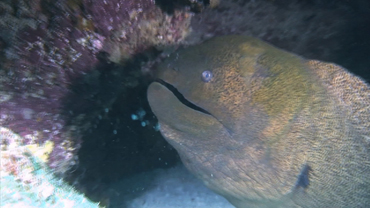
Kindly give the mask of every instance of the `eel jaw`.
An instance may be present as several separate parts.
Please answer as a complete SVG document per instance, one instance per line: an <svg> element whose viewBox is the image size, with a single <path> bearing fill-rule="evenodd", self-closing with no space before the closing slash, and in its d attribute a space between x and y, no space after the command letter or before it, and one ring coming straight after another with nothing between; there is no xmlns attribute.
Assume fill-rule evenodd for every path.
<svg viewBox="0 0 370 208"><path fill-rule="evenodd" d="M186 132L194 137L203 137L200 131L205 132L218 132L222 131L227 130L220 121L206 110L197 106L193 104L185 98L171 85L164 82L153 82L148 88L147 94L149 103L154 113L158 119L161 124L165 124L173 129L178 130L182 132Z"/></svg>

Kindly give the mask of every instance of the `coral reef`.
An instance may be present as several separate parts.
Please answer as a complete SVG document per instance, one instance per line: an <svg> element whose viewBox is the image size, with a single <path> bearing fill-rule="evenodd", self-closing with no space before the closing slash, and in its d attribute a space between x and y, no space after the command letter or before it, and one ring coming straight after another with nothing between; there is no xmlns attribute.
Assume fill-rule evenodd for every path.
<svg viewBox="0 0 370 208"><path fill-rule="evenodd" d="M307 57L337 62L350 69L357 68L359 72L369 65L367 57L370 45L366 40L368 36L368 4L364 1L324 1L309 0L305 1L289 0L280 1L262 0L258 1L250 0L221 1L217 0L178 0L174 1L160 0L118 0L104 1L82 0L58 0L54 1L42 0L29 1L23 0L5 0L0 2L0 125L19 134L22 144L32 151L44 146L44 151L36 151L55 174L63 177L76 187L98 201L105 197L98 194L105 191L109 185L120 178L151 169L169 167L179 161L176 151L155 130L157 122L148 105L145 94L146 88L155 71L153 66L164 58L180 44L196 44L215 35L234 34L246 34L261 38L281 47ZM132 120L131 116L143 111L147 112L137 120ZM9 167L17 170L17 165ZM14 141L8 139L9 145Z"/></svg>
<svg viewBox="0 0 370 208"><path fill-rule="evenodd" d="M93 203L88 199L79 193L73 188L68 185L62 180L55 177L46 166L45 162L52 147L51 140L42 145L34 144L24 144L21 137L8 129L0 127L1 158L0 159L0 179L1 183L0 202L0 207L57 207L79 207L88 208L99 207L98 204Z"/></svg>
<svg viewBox="0 0 370 208"><path fill-rule="evenodd" d="M0 81L0 125L9 128L18 133L28 142L36 141L40 143L47 141L52 141L54 145L47 162L56 172L63 174L72 166L78 163L77 153L81 145L81 132L92 127L85 120L98 115L101 112L89 112L88 116L73 111L65 106L72 100L82 108L88 109L90 100L86 100L88 96L93 96L94 92L90 91L82 96L75 92L71 91L72 86L88 85L98 79L104 67L113 69L116 65L116 73L123 74L122 70L128 70L109 62L125 64L127 60L137 54L145 51L156 45L175 44L182 40L189 30L190 14L185 11L176 11L171 15L165 14L150 0L134 0L94 1L89 0L67 1L59 0L52 3L46 0L32 1L14 1L10 0L1 3L2 8L0 24L1 48L5 58L1 60ZM123 78L120 82L121 89L114 88L114 96L106 96L100 100L99 110L109 107L124 88L134 86L140 74L136 73Z"/></svg>

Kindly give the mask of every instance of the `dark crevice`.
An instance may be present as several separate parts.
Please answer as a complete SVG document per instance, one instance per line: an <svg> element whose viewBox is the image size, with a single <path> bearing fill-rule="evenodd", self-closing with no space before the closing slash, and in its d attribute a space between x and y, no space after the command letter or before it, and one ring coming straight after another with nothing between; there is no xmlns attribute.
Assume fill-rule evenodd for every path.
<svg viewBox="0 0 370 208"><path fill-rule="evenodd" d="M187 9L191 9L189 10L196 13L199 13L205 9L210 3L210 0L156 0L155 2L157 6L159 6L162 10L163 11L169 14L173 14L175 10Z"/></svg>
<svg viewBox="0 0 370 208"><path fill-rule="evenodd" d="M167 88L177 97L179 101L188 107L192 109L206 114L211 115L209 112L202 108L192 103L185 98L174 86L162 80L159 79L155 81L158 82L163 85Z"/></svg>

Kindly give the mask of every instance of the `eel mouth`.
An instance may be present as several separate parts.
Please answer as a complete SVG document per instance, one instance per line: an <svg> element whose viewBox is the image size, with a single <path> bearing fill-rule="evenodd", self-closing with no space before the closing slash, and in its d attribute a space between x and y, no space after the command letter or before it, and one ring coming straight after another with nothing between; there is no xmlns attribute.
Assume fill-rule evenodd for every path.
<svg viewBox="0 0 370 208"><path fill-rule="evenodd" d="M206 110L205 109L201 107L196 105L187 99L185 97L182 93L179 92L177 88L170 84L160 79L158 79L154 81L164 86L173 93L180 102L186 106L196 111L209 115L211 115L211 113Z"/></svg>

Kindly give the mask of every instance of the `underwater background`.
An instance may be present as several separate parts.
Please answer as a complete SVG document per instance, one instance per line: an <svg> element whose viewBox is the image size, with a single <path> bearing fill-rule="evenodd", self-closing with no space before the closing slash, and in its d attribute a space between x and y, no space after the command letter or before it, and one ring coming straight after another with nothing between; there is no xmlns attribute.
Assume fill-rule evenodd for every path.
<svg viewBox="0 0 370 208"><path fill-rule="evenodd" d="M175 149L165 141L158 130L158 123L149 106L146 96L147 87L154 80L155 66L180 46L196 45L212 37L232 34L249 35L263 40L273 45L306 58L332 62L342 66L370 83L370 2L365 0L218 0L191 1L183 0L116 0L104 1L82 0L37 0L33 1L19 0L1 0L0 5L0 82L1 206L6 207L170 207L233 207L227 200L209 190L183 167Z"/></svg>

